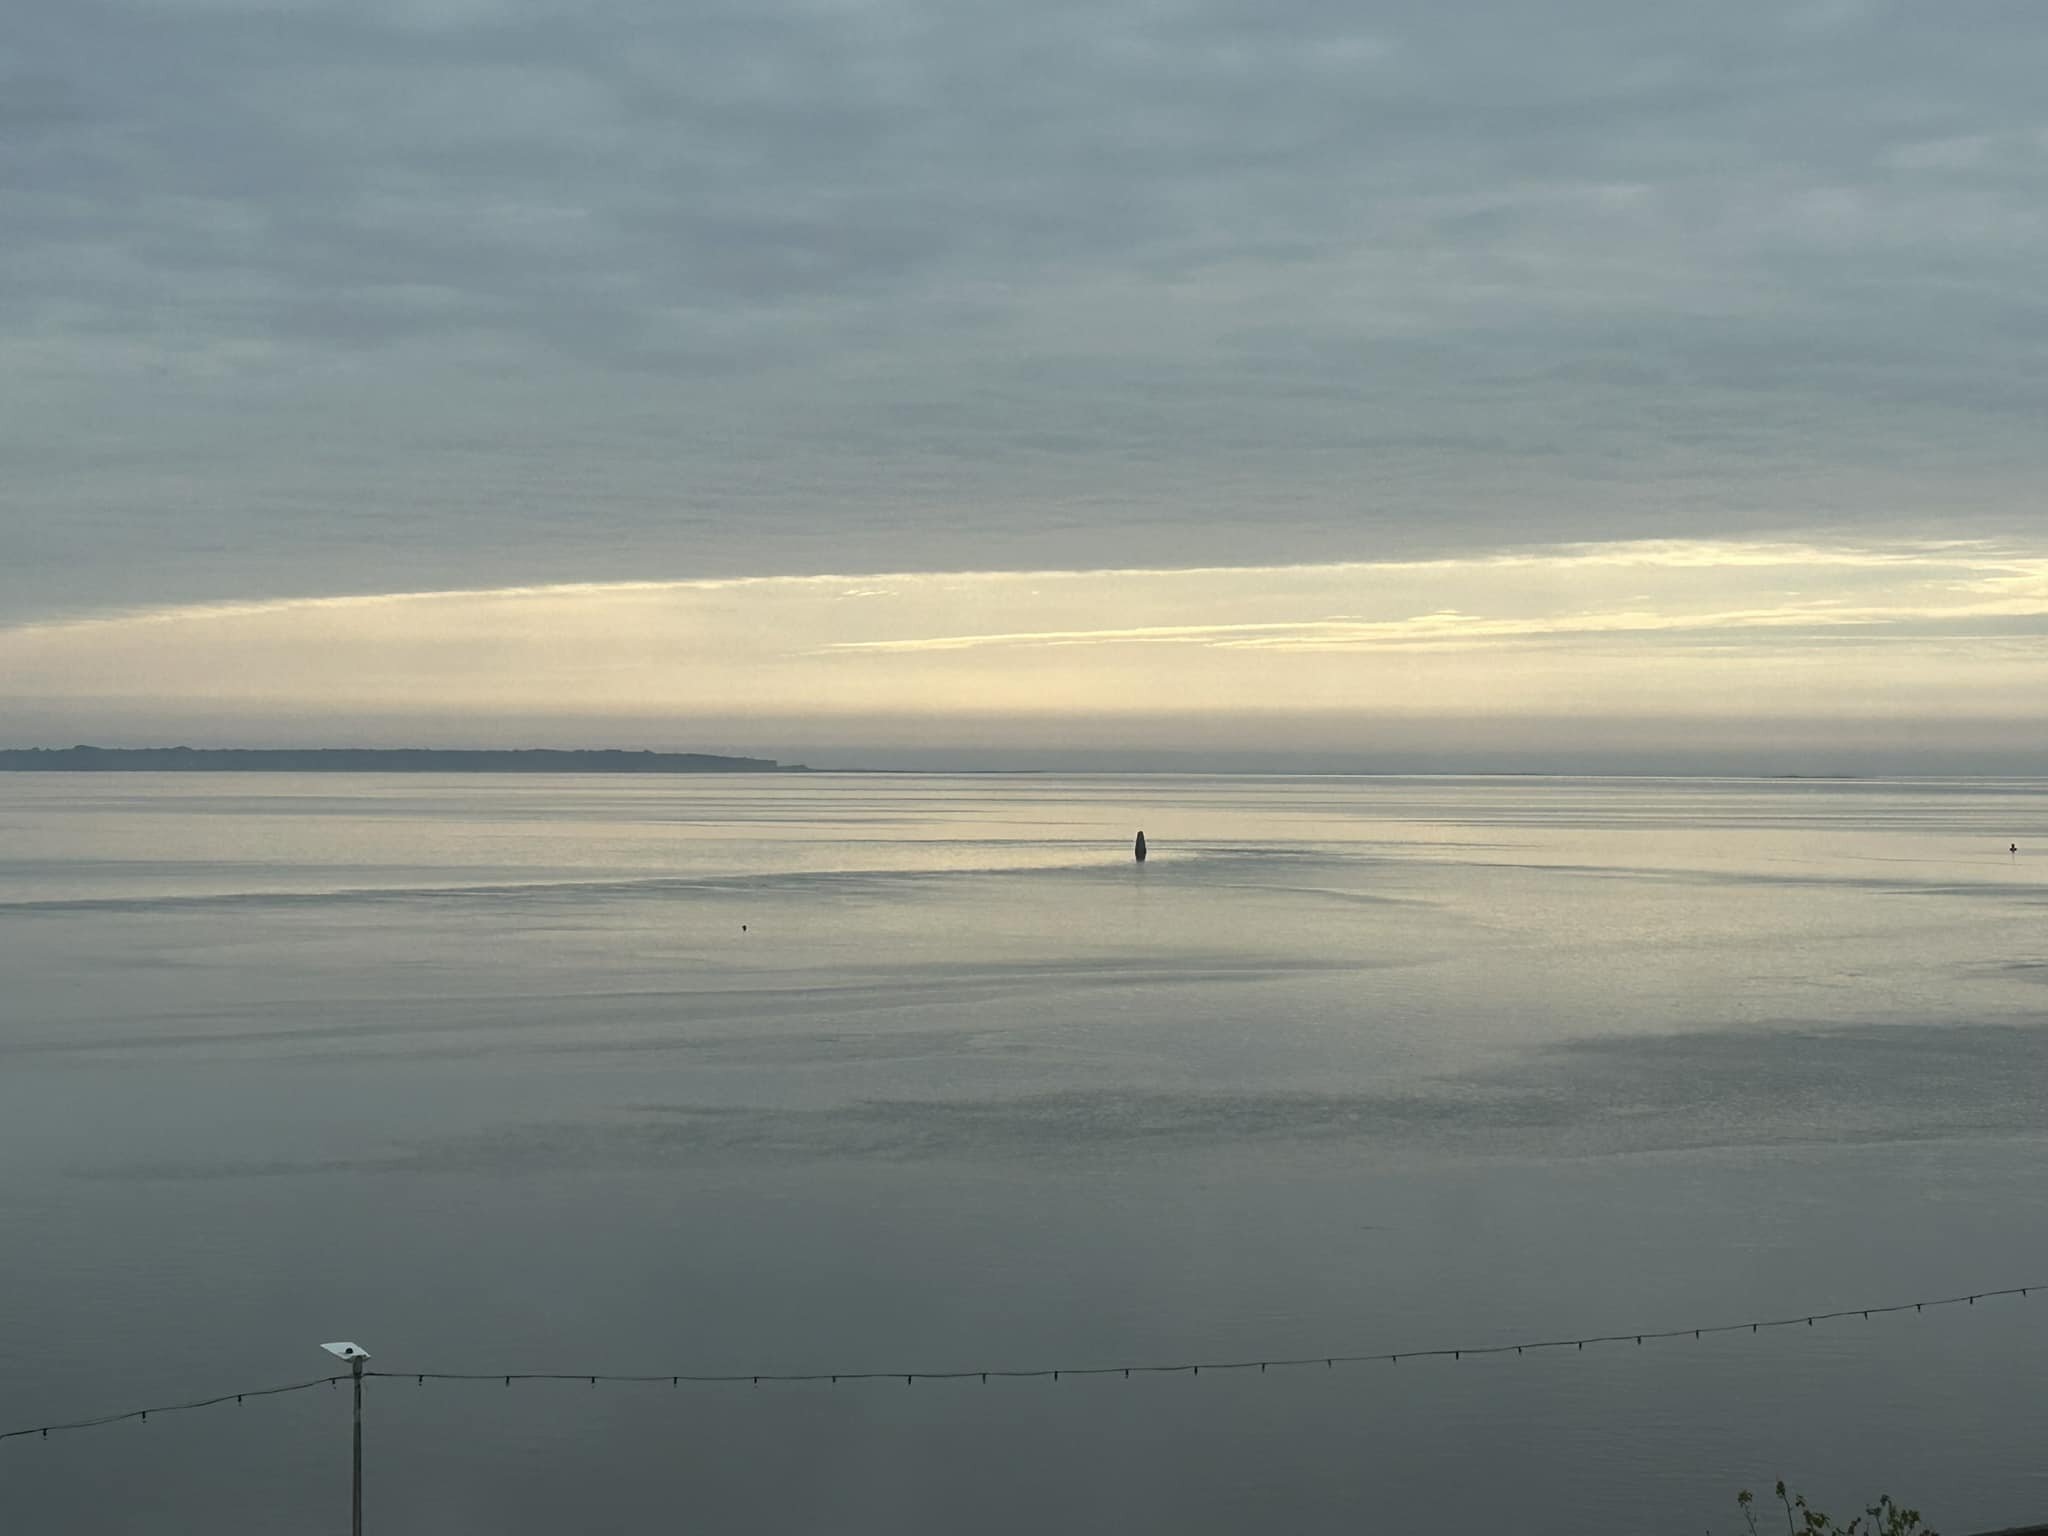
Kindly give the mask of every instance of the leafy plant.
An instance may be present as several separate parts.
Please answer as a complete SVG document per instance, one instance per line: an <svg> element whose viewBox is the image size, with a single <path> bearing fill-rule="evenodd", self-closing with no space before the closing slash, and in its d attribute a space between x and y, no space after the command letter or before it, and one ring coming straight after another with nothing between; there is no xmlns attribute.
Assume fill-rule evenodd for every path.
<svg viewBox="0 0 2048 1536"><path fill-rule="evenodd" d="M1774 1494L1784 1512L1788 1536L1939 1536L1923 1524L1919 1510L1898 1506L1888 1494L1843 1525L1824 1512L1812 1508L1804 1495L1790 1495L1782 1479L1775 1484ZM1738 1494L1737 1502L1751 1536L1763 1536L1758 1526L1754 1495L1747 1488Z"/></svg>

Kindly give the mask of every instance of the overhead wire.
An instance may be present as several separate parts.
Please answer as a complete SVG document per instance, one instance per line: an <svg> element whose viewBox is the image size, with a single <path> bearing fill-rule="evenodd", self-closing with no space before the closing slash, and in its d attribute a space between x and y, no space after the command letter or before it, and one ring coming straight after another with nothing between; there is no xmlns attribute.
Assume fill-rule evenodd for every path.
<svg viewBox="0 0 2048 1536"><path fill-rule="evenodd" d="M1783 1328L1856 1317L1861 1318L1973 1303L1979 1300L2026 1295L2042 1286L2033 1284L1878 1306L1849 1308L1750 1321L1458 1347L1431 1347L1369 1353L1342 1353L1141 1363L947 1369L864 1369L821 1372L634 1373L557 1371L474 1372L410 1371L372 1371L365 1374L393 1380L514 1382L541 1381L696 1384L700 1385L842 1383L895 1380L906 1381L1013 1380L1153 1374L1182 1374L1399 1362L1406 1360L1494 1356L1563 1349L1583 1350L1589 1344L1656 1341Z"/></svg>
<svg viewBox="0 0 2048 1536"><path fill-rule="evenodd" d="M224 1393L210 1397L112 1413L89 1418L0 1432L0 1441L34 1436L46 1438L50 1433L95 1428L131 1420L145 1422L152 1414L163 1415L217 1406L230 1402L240 1403L246 1398L267 1398L304 1391L322 1385L332 1385L349 1378L345 1376L327 1376L283 1385Z"/></svg>
<svg viewBox="0 0 2048 1536"><path fill-rule="evenodd" d="M1804 1313L1745 1321L1449 1347L1438 1346L1369 1353L1338 1353L1133 1363L926 1369L854 1369L834 1371L653 1372L364 1370L364 1378L415 1382L560 1382L692 1385L833 1384L879 1381L1009 1381L1074 1377L1122 1377L1276 1370L1475 1357L1518 1356L1540 1351L1583 1350L1589 1345L1654 1342L1781 1329L1856 1318L1865 1319L2031 1294L2042 1282L1911 1301ZM346 1375L330 1375L304 1381L0 1432L0 1441L72 1431L297 1392L352 1379Z"/></svg>

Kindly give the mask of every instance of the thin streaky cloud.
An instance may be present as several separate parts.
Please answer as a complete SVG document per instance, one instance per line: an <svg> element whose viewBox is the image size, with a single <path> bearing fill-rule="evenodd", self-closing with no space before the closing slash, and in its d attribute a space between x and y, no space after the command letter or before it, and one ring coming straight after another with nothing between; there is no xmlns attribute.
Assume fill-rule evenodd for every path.
<svg viewBox="0 0 2048 1536"><path fill-rule="evenodd" d="M0 631L0 698L14 718L59 721L72 736L133 733L165 712L239 720L245 738L315 710L343 737L349 720L419 719L471 735L636 719L804 722L857 741L863 722L921 720L924 740L985 738L990 720L1154 717L1167 699L1184 720L1286 712L1340 732L1374 719L1669 717L1680 704L1696 720L1939 718L1959 712L2048 722L2048 556L1950 541L1876 547L1693 542L1492 552L1467 559L1172 570L941 573L562 585L209 606Z"/></svg>
<svg viewBox="0 0 2048 1536"><path fill-rule="evenodd" d="M1987 540L1931 541L1880 547L1700 540L1641 540L1610 544L1574 544L1548 550L1514 549L1480 552L1472 556L1278 565L895 571L860 575L824 573L662 580L591 581L272 598L134 609L7 626L0 633L62 632L111 625L182 623L270 614L309 613L394 605L590 596L731 591L753 587L838 588L837 596L866 599L896 597L909 585L1048 583L1219 577L1250 581L1316 576L1338 579L1387 573L1432 573L1539 568L1561 571L1600 568L1726 569L1803 567L1848 570L1923 566L1946 559L1972 568L2009 559L2013 568L2004 575L1972 574L1972 581L2024 584L2042 579L2036 562Z"/></svg>

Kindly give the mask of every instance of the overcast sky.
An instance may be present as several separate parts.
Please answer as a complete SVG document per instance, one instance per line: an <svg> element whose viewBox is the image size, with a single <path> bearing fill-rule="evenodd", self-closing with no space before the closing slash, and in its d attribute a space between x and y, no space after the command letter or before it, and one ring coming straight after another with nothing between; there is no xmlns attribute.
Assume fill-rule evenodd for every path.
<svg viewBox="0 0 2048 1536"><path fill-rule="evenodd" d="M267 604L266 648L328 640L295 713L343 722L467 705L481 735L559 713L604 734L712 706L702 670L770 679L778 731L863 710L1033 716L1142 709L1104 679L1181 694L1226 657L1214 708L1356 709L1388 674L1359 658L1416 630L1244 648L1214 625L1466 620L1456 645L1566 646L1582 687L1530 672L1542 710L1638 714L1647 683L1621 681L1652 633L1819 661L1843 638L1785 606L1850 610L1859 648L1912 656L1895 700L1876 661L1846 683L1859 719L1922 713L1948 656L1973 709L2038 721L2048 528L2048 8L2032 1L1643 4L1638 0L787 3L783 0L12 0L0 25L0 620L1 695L31 732L173 730L184 698L214 734L275 735L289 678L199 688L193 669L223 646L221 605ZM1088 612L998 583L964 616L912 581L828 605L756 583L745 615L712 622L694 584L728 577L1237 568L1235 576L1091 580ZM1729 552L1722 586L1580 590L1579 577L1645 539ZM565 585L602 590L445 600L401 657L371 603L336 611L289 600ZM574 612L584 683L535 692L532 657L502 636ZM1093 668L1028 699L1014 664L1072 631ZM140 611L156 640L115 665L96 619ZM1873 604L1859 586L1871 555L1925 563ZM1448 682L1447 715L1506 712L1494 689ZM1700 697L1743 713L1740 666L1710 677ZM668 584L651 620L645 594L616 609L619 582ZM1123 635L1132 598L1172 639ZM1422 590L1383 574L1432 560Z"/></svg>

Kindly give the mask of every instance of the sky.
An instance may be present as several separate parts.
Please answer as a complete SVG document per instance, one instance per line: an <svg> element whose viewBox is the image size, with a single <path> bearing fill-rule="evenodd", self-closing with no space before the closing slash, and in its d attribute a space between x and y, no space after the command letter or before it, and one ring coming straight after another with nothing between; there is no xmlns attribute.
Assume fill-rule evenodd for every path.
<svg viewBox="0 0 2048 1536"><path fill-rule="evenodd" d="M2033 0L1779 0L1668 8L1597 0L927 2L758 0L12 0L0 46L0 743L615 745L753 751L870 766L1752 767L1762 772L2037 766L2048 740L2048 11Z"/></svg>

